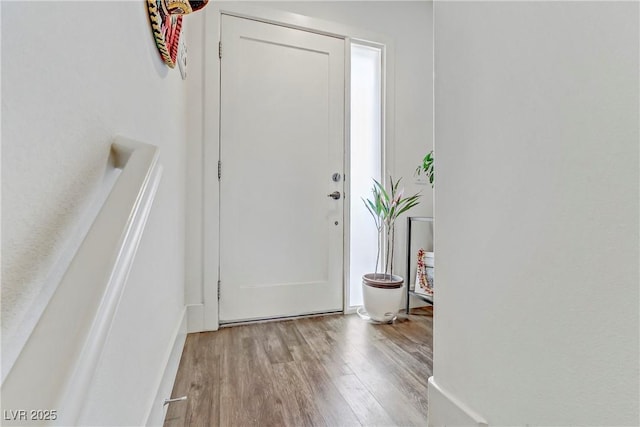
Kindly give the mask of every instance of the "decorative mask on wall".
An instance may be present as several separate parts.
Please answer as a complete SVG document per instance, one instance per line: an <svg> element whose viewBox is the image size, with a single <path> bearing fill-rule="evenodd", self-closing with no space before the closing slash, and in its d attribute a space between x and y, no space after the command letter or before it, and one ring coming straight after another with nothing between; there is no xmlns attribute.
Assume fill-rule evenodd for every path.
<svg viewBox="0 0 640 427"><path fill-rule="evenodd" d="M148 11L151 25L157 47L163 60L170 68L174 68L177 62L183 15L197 11L203 8L208 4L208 0L147 0Z"/></svg>
<svg viewBox="0 0 640 427"><path fill-rule="evenodd" d="M164 3L169 14L173 14L182 15L197 11L201 9L208 4L208 0L201 1L197 0L164 0Z"/></svg>

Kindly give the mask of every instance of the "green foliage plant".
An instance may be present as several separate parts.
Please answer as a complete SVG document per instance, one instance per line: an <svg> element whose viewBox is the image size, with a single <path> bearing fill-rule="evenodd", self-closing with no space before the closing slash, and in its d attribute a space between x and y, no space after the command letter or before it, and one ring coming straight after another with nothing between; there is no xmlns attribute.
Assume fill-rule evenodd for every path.
<svg viewBox="0 0 640 427"><path fill-rule="evenodd" d="M434 186L434 153L432 149L431 151L427 153L423 159L421 164L417 167L416 171L416 175L420 175L423 173L425 173L432 187Z"/></svg>

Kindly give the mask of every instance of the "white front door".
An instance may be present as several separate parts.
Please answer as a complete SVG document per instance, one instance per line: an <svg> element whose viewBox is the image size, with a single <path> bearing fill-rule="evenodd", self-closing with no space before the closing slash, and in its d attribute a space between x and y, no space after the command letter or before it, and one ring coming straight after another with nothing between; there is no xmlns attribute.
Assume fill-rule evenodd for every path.
<svg viewBox="0 0 640 427"><path fill-rule="evenodd" d="M252 20L223 15L221 29L222 52L221 67L220 289L219 314L221 323L343 310L344 92L344 40ZM333 192L339 192L340 199L328 197Z"/></svg>

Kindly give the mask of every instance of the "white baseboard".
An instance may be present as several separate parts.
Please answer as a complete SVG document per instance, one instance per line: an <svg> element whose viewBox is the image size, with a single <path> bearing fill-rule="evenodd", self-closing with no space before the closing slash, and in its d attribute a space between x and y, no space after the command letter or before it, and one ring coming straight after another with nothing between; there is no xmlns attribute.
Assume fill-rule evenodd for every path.
<svg viewBox="0 0 640 427"><path fill-rule="evenodd" d="M429 403L428 416L428 427L454 426L459 427L488 427L487 421L450 393L445 390L436 383L434 377L430 377L428 381L428 399Z"/></svg>
<svg viewBox="0 0 640 427"><path fill-rule="evenodd" d="M164 422L167 406L163 405L165 399L170 398L178 369L187 334L187 308L185 307L179 323L174 333L173 343L167 352L165 369L160 380L157 393L146 418L145 426L162 426Z"/></svg>

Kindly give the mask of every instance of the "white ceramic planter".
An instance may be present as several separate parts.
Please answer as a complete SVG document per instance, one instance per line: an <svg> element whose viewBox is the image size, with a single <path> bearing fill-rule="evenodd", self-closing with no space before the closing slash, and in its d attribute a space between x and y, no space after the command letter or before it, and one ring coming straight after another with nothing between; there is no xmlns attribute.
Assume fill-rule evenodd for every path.
<svg viewBox="0 0 640 427"><path fill-rule="evenodd" d="M402 300L404 279L400 276L369 273L364 275L362 283L363 291L364 308L370 319L379 322L390 322L394 320L397 315Z"/></svg>

